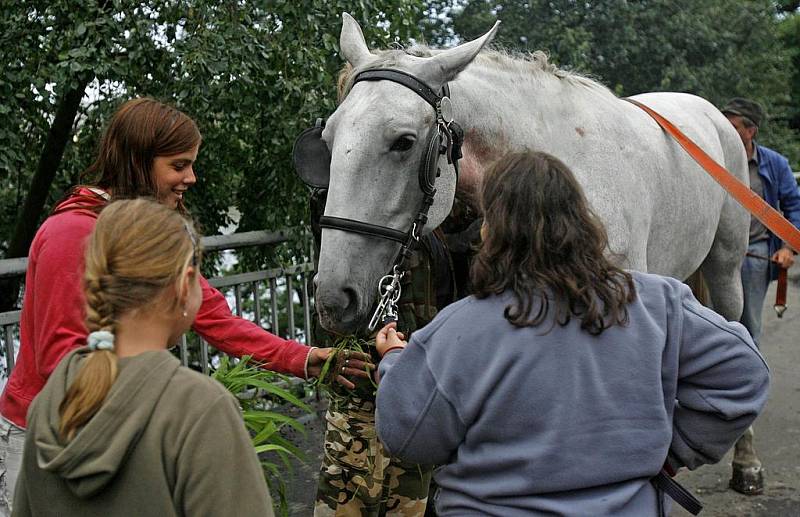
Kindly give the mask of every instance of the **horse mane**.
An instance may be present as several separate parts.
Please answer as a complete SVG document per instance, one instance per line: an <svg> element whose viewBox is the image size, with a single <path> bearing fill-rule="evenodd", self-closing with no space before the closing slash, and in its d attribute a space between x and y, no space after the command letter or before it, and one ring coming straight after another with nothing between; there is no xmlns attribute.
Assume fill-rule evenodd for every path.
<svg viewBox="0 0 800 517"><path fill-rule="evenodd" d="M539 50L528 53L493 48L481 50L473 63L492 69L507 72L517 73L521 76L549 76L563 81L569 85L597 90L614 95L607 87L592 78L573 71L562 69L550 62L546 52ZM421 58L432 57L444 49L433 49L423 44L416 44L406 48L373 51L374 59L364 65L355 68L348 64L341 69L339 77L339 87L340 101L349 92L353 85L352 80L357 74L363 71L379 68L399 68L404 55Z"/></svg>

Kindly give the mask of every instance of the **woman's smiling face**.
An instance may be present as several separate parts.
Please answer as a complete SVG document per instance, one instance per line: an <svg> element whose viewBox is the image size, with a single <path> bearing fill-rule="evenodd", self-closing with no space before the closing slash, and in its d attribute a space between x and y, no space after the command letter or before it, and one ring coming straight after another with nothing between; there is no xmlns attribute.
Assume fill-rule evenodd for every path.
<svg viewBox="0 0 800 517"><path fill-rule="evenodd" d="M185 152L167 156L156 156L153 161L153 177L156 184L158 201L168 207L175 209L183 198L184 193L196 182L193 166L197 158L199 150L199 144L193 148Z"/></svg>

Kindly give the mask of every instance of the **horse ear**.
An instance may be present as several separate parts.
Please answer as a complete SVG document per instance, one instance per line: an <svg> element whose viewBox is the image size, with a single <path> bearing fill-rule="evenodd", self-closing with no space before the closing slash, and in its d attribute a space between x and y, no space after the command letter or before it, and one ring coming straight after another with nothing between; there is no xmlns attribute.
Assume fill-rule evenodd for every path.
<svg viewBox="0 0 800 517"><path fill-rule="evenodd" d="M357 67L367 59L371 58L371 54L367 45L360 26L356 20L345 11L342 15L343 21L342 29L340 37L340 47L342 55L353 67Z"/></svg>
<svg viewBox="0 0 800 517"><path fill-rule="evenodd" d="M431 70L436 74L441 74L437 77L429 77L433 82L441 84L452 80L471 63L477 55L494 37L499 27L500 22L498 19L489 31L479 38L451 49L439 53L428 59L426 64L426 69ZM427 68L431 63L435 65L430 69Z"/></svg>

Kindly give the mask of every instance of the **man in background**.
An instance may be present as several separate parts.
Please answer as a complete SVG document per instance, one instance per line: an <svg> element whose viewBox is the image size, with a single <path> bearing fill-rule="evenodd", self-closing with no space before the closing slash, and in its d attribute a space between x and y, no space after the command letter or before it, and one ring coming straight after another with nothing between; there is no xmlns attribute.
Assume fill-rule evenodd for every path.
<svg viewBox="0 0 800 517"><path fill-rule="evenodd" d="M733 98L721 109L738 133L744 145L749 167L750 189L779 211L796 227L800 227L800 193L787 158L773 150L758 144L755 140L759 127L766 119L762 106L753 100L742 98ZM777 279L779 269L792 267L797 250L792 250L755 217L751 216L748 251L743 263L741 272L744 300L743 313L739 321L746 327L756 344L760 344L763 304L770 281ZM750 461L745 465L734 462L730 485L734 490L749 495L763 494L764 487L763 474L760 462L752 448L752 426L736 444L737 458L746 458Z"/></svg>

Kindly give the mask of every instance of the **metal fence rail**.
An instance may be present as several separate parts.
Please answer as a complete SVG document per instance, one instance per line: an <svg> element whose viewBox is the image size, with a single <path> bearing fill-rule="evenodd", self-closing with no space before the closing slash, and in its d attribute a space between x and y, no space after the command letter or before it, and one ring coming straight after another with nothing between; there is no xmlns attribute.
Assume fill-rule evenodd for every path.
<svg viewBox="0 0 800 517"><path fill-rule="evenodd" d="M211 278L208 282L225 295L233 313L252 321L276 335L310 344L311 330L310 326L311 300L309 293L309 283L313 275L313 264L305 263L291 266ZM269 232L255 231L224 235L210 236L202 238L203 246L207 252L235 249L251 246L269 246L288 242L288 231ZM15 349L19 339L20 310L0 312L0 357L6 364L0 375L7 378L15 365ZM207 374L217 356L206 341L192 334L183 336L178 351L182 364L199 370ZM11 277L24 275L27 267L27 258L0 260L0 277Z"/></svg>

